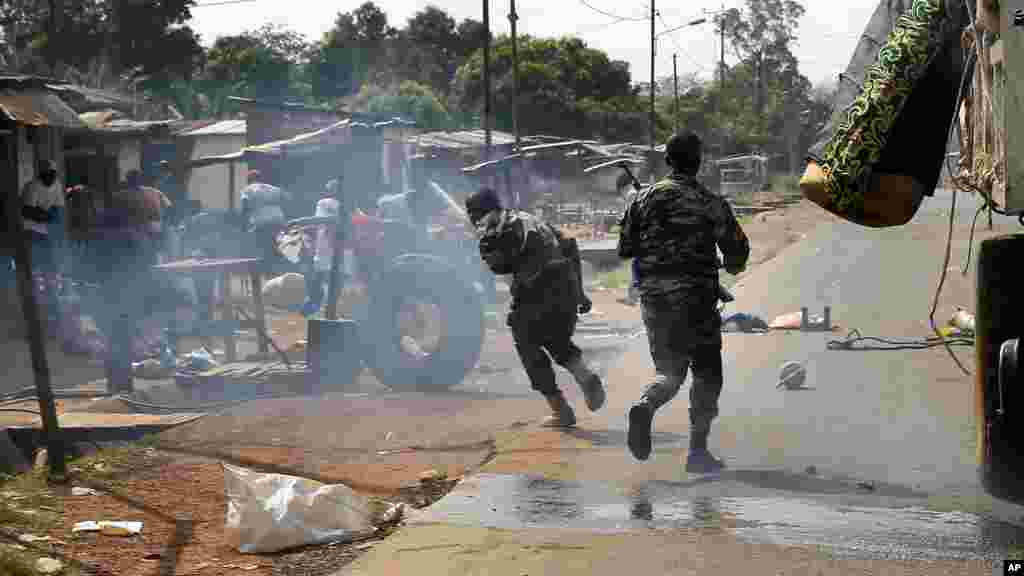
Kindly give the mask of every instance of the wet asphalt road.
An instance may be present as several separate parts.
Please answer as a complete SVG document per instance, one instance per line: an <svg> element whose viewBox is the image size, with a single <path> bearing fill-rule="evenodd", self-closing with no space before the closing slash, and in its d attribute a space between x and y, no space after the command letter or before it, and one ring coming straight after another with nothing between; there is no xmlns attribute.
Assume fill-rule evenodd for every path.
<svg viewBox="0 0 1024 576"><path fill-rule="evenodd" d="M666 529L728 525L738 536L784 544L831 545L836 556L901 559L999 559L1024 545L1024 508L987 498L977 483L973 377L962 375L943 350L884 352L828 351L825 343L855 328L865 335L902 339L929 336L927 318L942 263L943 243L922 239L944 232L951 194L939 190L907 227L877 231L846 223L826 223L739 282L730 309L770 318L805 307L819 315L827 304L841 332L726 336L726 372L720 417L711 438L712 449L725 455L730 469L720 477L688 478L679 465L687 444L686 388L655 420L656 462L636 463L624 454L625 407L636 397L651 371L645 337L627 338L590 356L601 365L609 384L608 409L581 421L581 434L598 448L566 458L571 469L553 476L524 469L480 476L431 508L426 521L508 528L559 527L604 530ZM520 371L512 370L501 378L475 379L463 386L484 391L531 394ZM775 386L780 365L791 359L807 366L809 391L779 391ZM977 205L973 199L958 195L958 223L970 223ZM956 235L953 268L966 250L965 239ZM957 348L958 356L972 369L972 348ZM571 388L569 377L560 373L560 382ZM590 349L599 339L581 343ZM1010 221L996 217L996 225Z"/></svg>

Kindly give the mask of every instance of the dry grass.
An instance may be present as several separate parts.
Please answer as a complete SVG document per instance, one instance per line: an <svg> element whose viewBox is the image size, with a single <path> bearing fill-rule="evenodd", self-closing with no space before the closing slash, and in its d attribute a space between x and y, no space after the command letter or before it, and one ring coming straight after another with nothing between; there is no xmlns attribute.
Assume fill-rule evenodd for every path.
<svg viewBox="0 0 1024 576"><path fill-rule="evenodd" d="M35 576L36 572L27 554L23 552L7 548L2 544L0 544L0 576Z"/></svg>

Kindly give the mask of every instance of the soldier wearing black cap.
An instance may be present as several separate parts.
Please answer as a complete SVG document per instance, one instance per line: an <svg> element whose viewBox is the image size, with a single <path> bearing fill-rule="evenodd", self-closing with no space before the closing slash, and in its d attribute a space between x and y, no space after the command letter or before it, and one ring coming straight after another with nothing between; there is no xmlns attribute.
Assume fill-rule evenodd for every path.
<svg viewBox="0 0 1024 576"><path fill-rule="evenodd" d="M724 268L733 275L745 269L750 252L749 241L726 201L712 193L695 178L701 164L701 141L697 135L689 131L671 136L666 146L666 162L671 169L671 174L637 196L623 216L618 252L622 259L634 259L634 266L650 348L657 375L628 414L628 446L637 459L646 460L651 452L651 427L655 411L676 396L692 366L693 381L690 393L690 449L686 466L687 472L704 473L719 471L725 465L708 451L707 441L712 421L718 414L718 400L723 383L721 349L721 318L716 308L719 292L719 262L716 247L724 254Z"/></svg>
<svg viewBox="0 0 1024 576"><path fill-rule="evenodd" d="M582 289L578 247L574 240L564 238L558 230L528 213L504 209L494 189L485 188L467 198L466 205L468 216L480 234L480 251L482 258L496 275L512 274L512 303L507 322L512 332L518 353L534 389L544 395L553 413L543 424L549 427L570 427L576 424L575 414L557 385L551 360L570 371L583 392L589 409L596 412L604 405L605 393L601 379L583 361L581 351L572 340L579 313L589 312L591 304Z"/></svg>

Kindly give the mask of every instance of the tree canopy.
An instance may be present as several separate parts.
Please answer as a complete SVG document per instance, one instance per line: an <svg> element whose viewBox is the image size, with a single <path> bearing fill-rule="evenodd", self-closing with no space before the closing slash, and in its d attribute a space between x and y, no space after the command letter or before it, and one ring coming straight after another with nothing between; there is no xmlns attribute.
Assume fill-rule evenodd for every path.
<svg viewBox="0 0 1024 576"><path fill-rule="evenodd" d="M428 129L480 127L483 108L482 45L490 40L494 128L512 131L514 103L511 40L507 35L488 39L482 23L474 19L458 20L435 3L426 5L402 23L391 23L382 7L369 0L350 11L336 14L332 27L319 39L309 39L289 29L272 25L216 39L207 50L188 24L196 0L163 0L155 3L124 0L6 0L0 3L0 56L11 71L51 73L92 85L117 85L125 77L145 78L140 87L154 96L170 99L189 117L226 116L235 112L227 96L300 101L359 111L406 115ZM656 97L657 138L661 142L678 124L701 132L717 154L763 151L798 158L828 117L831 94L826 87L813 87L801 73L793 49L804 8L797 0L745 0L743 6L717 15L716 22L724 27L730 60L724 85L685 74L680 78L678 106L675 101L671 76L658 79ZM632 77L629 66L575 37L544 38L525 36L519 38L519 128L521 133L648 143L649 101Z"/></svg>

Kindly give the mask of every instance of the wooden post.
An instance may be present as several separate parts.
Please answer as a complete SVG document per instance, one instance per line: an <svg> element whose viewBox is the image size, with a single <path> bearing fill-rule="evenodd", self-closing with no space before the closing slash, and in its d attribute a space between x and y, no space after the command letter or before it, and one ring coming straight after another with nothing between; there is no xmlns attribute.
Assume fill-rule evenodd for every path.
<svg viewBox="0 0 1024 576"><path fill-rule="evenodd" d="M222 296L223 300L222 307L222 319L225 321L232 321L235 317L232 301L232 291L231 286L232 280L232 276L230 272L225 271L222 275ZM225 355L228 362L237 362L237 350L236 339L232 333L224 337L225 347Z"/></svg>
<svg viewBox="0 0 1024 576"><path fill-rule="evenodd" d="M339 175L335 195L338 205L338 214L335 235L335 245L333 250L328 285L327 320L337 320L337 301L341 283L339 269L345 247L345 242L347 235L348 227L351 217L351 210L346 202L346 196L343 191L343 176ZM352 135L354 140L356 135Z"/></svg>
<svg viewBox="0 0 1024 576"><path fill-rule="evenodd" d="M233 214L236 209L235 193L236 183L236 163L232 160L228 165L229 172L228 179L228 205L229 211Z"/></svg>
<svg viewBox="0 0 1024 576"><path fill-rule="evenodd" d="M518 52L517 25L518 17L515 6L515 0L510 0L510 12L508 17L510 22L511 29L512 51L513 100L513 124L515 139L515 153L519 153L521 146L520 132L519 85L519 71ZM520 208L517 203L516 208Z"/></svg>
<svg viewBox="0 0 1024 576"><path fill-rule="evenodd" d="M52 479L63 480L66 473L64 444L55 408L55 402L52 390L44 337L31 270L31 250L25 238L25 232L21 216L21 203L18 184L17 133L7 137L4 148L6 169L9 181L5 187L9 190L5 200L8 219L9 245L13 247L13 254L16 267L17 282L22 304L37 396L47 448L49 472Z"/></svg>
<svg viewBox="0 0 1024 576"><path fill-rule="evenodd" d="M485 160L492 160L492 114L490 64L490 31L489 0L483 0L483 25L484 29L483 48L483 68L484 100L483 125L485 132Z"/></svg>
<svg viewBox="0 0 1024 576"><path fill-rule="evenodd" d="M253 291L254 304L256 308L255 312L255 316L258 332L258 344L260 354L266 354L269 350L269 343L267 337L265 309L262 294L262 279L259 271L255 270L250 273L251 286Z"/></svg>

